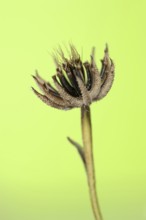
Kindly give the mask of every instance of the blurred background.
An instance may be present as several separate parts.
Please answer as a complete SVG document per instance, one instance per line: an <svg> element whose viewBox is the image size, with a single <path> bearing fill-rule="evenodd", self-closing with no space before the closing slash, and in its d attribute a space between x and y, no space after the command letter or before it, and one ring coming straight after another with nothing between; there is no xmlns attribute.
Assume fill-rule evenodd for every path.
<svg viewBox="0 0 146 220"><path fill-rule="evenodd" d="M94 152L98 194L103 215L105 220L146 220L146 214L146 119L146 79L145 66L146 60L145 53L146 49L145 12L146 4L144 0L135 1L123 0L100 1L96 0L85 1L81 0L47 0L27 1L10 0L0 2L0 90L1 97L0 106L0 220L46 220L50 219L55 220L61 219L66 220L82 219L86 220L94 219L90 205L86 177L82 163L74 147L68 143L66 137L69 136L81 143L80 118L80 109L75 109L68 111L60 111L49 107L40 101L32 92L31 86L37 88L31 76L37 69L42 76L52 82L51 76L55 73L55 66L52 59L51 54L59 45L67 46L70 41L76 46L84 61L89 59L92 46L96 46L96 60L100 69L100 60L104 55L105 42L109 45L110 54L116 65L116 74L113 86L106 98L92 105L92 117L94 148Z"/></svg>

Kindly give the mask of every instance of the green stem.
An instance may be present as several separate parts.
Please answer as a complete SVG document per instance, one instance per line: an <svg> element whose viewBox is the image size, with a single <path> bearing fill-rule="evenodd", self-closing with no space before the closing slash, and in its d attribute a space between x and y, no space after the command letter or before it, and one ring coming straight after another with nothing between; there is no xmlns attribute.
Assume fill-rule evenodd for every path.
<svg viewBox="0 0 146 220"><path fill-rule="evenodd" d="M81 120L82 132L82 136L84 148L83 147L84 152L84 156L86 169L88 183L90 196L93 212L96 220L102 220L102 217L99 205L98 198L97 200L96 185L95 175L94 164L93 154L92 139L92 131L91 120L90 111L90 107L84 107L84 105L81 109Z"/></svg>

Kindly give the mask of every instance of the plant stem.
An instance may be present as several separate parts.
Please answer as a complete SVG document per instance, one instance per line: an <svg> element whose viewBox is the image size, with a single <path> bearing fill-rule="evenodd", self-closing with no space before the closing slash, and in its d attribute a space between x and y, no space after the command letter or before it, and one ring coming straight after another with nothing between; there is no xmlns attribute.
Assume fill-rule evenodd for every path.
<svg viewBox="0 0 146 220"><path fill-rule="evenodd" d="M84 105L81 109L81 121L82 133L83 145L85 164L86 170L88 183L90 196L91 202L92 207L94 215L96 220L102 220L102 217L99 205L98 198L97 200L96 185L95 175L94 164L93 154L92 137L92 129L90 111L90 107L84 107Z"/></svg>

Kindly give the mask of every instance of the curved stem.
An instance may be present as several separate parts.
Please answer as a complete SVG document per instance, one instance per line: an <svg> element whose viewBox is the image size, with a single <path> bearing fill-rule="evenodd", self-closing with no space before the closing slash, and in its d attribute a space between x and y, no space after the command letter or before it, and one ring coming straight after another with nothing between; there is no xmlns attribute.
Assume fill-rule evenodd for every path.
<svg viewBox="0 0 146 220"><path fill-rule="evenodd" d="M90 196L93 212L96 220L102 220L102 217L99 205L98 198L97 200L96 185L95 175L94 164L93 154L92 145L92 131L91 120L90 111L90 107L84 107L84 105L81 109L81 118L82 136L83 141L84 149L83 147L84 152L84 156L86 169L88 183Z"/></svg>

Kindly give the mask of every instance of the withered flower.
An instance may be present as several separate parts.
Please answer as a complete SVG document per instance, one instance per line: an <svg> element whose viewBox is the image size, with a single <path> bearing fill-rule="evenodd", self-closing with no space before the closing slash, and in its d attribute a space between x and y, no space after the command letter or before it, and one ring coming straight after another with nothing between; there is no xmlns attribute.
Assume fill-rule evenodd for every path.
<svg viewBox="0 0 146 220"><path fill-rule="evenodd" d="M70 59L66 58L62 50L60 49L57 56L54 56L54 60L56 65L56 73L53 77L53 79L56 89L48 82L41 78L37 72L33 77L40 88L43 94L40 93L33 88L34 93L44 102L48 105L55 108L59 109L68 110L77 107L81 108L81 123L82 133L83 147L73 140L68 137L68 139L77 149L82 160L86 171L88 183L91 202L92 207L95 219L98 220L103 220L101 213L98 200L96 191L94 161L93 157L92 130L90 111L90 104L95 101L99 100L106 96L112 85L114 78L114 64L112 60L109 56L108 49L107 45L106 45L104 57L101 61L101 70L99 71L96 65L94 56L95 52L94 48L92 49L91 58L90 62L82 62L78 53L74 46L70 45Z"/></svg>
<svg viewBox="0 0 146 220"><path fill-rule="evenodd" d="M70 55L70 59L67 59L61 49L58 53L60 56L59 58L55 57L54 58L57 67L56 70L56 74L52 77L56 88L55 88L48 82L41 78L37 72L35 76L33 76L36 82L44 94L38 93L33 87L33 90L38 97L44 102L48 105L59 109L68 110L76 107L89 106L92 102L97 101L103 98L107 94L111 87L113 82L114 76L114 65L112 59L110 59L107 45L105 49L105 54L103 60L101 60L102 66L100 71L98 70L95 62L94 53L94 47L91 55L91 62L82 62L78 53L74 46L70 46L71 51Z"/></svg>

